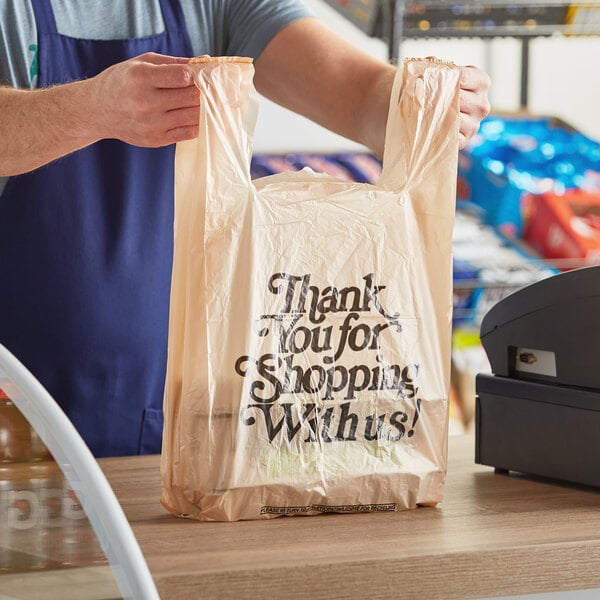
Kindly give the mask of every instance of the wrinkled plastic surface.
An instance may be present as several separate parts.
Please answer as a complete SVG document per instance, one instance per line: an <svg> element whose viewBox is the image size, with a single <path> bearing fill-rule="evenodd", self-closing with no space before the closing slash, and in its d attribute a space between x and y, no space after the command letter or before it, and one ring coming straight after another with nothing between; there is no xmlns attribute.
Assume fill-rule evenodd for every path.
<svg viewBox="0 0 600 600"><path fill-rule="evenodd" d="M434 59L409 59L398 69L390 106L382 175L376 185L355 183L306 169L250 180L252 136L257 110L252 63L239 59L204 58L193 64L201 97L200 138L179 144L176 152L175 239L165 406L161 502L173 514L205 520L234 520L339 512L389 511L436 504L442 499L446 468L452 298L451 251L458 149L458 68Z"/></svg>

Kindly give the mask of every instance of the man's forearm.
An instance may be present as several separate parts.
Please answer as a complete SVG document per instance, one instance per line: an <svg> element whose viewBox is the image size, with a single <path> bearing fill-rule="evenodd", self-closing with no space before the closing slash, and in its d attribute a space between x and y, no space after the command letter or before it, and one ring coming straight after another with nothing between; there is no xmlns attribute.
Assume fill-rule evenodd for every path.
<svg viewBox="0 0 600 600"><path fill-rule="evenodd" d="M159 147L197 136L199 103L198 92L187 64L188 59L148 53L110 67L93 78L37 90L21 90L0 86L0 176L11 176L27 172L88 145L100 139L115 138L136 146Z"/></svg>
<svg viewBox="0 0 600 600"><path fill-rule="evenodd" d="M296 21L279 32L267 46L255 63L256 69L255 83L259 93L341 135L364 145L381 157L383 150L391 89L395 73L395 67L368 55L329 30L316 19L309 17ZM476 67L461 67L461 78L459 127L460 146L464 146L477 130L481 119L487 115L490 109L487 95L490 85L489 77Z"/></svg>
<svg viewBox="0 0 600 600"><path fill-rule="evenodd" d="M0 86L0 176L9 176L24 173L88 145L96 140L86 113L89 109L87 93L87 82L83 81L37 90L22 90Z"/></svg>
<svg viewBox="0 0 600 600"><path fill-rule="evenodd" d="M259 92L276 102L347 138L367 146L377 154L382 154L390 95L395 69L363 52L327 29L316 18L304 18L286 27L270 42L256 62L255 83Z"/></svg>

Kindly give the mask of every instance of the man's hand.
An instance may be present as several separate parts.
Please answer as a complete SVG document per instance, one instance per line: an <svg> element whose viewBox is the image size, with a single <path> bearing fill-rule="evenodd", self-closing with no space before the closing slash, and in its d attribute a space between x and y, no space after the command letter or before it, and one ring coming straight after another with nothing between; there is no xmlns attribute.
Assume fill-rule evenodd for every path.
<svg viewBox="0 0 600 600"><path fill-rule="evenodd" d="M148 53L110 67L95 77L80 81L36 90L23 90L0 86L0 176L9 176L24 173L89 145L101 139L114 138L140 146L157 147L196 137L198 128L199 104L199 92L194 84L191 71L187 66L188 59Z"/></svg>
<svg viewBox="0 0 600 600"><path fill-rule="evenodd" d="M196 137L198 133L199 109L199 92L194 83L192 72L187 66L188 59L148 53L110 67L92 80L97 111L98 138L116 138L137 146L157 147Z"/></svg>
<svg viewBox="0 0 600 600"><path fill-rule="evenodd" d="M461 149L465 147L473 135L478 131L481 120L489 114L490 106L488 95L491 83L488 75L477 67L471 66L460 67L460 105L459 128L459 145Z"/></svg>

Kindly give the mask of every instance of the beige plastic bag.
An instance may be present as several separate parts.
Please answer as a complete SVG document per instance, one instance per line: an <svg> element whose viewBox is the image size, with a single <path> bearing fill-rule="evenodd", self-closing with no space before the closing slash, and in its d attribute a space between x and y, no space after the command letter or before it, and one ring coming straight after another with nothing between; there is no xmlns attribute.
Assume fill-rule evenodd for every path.
<svg viewBox="0 0 600 600"><path fill-rule="evenodd" d="M451 252L458 145L458 68L434 59L407 59L398 69L391 100L382 176L377 185L357 184L307 170L250 180L252 134L257 110L251 61L241 58L200 58L193 62L201 95L200 136L177 146L175 196L175 234L162 464L162 505L177 515L205 520L233 520L338 512L390 511L437 504L442 498L446 469L452 297Z"/></svg>

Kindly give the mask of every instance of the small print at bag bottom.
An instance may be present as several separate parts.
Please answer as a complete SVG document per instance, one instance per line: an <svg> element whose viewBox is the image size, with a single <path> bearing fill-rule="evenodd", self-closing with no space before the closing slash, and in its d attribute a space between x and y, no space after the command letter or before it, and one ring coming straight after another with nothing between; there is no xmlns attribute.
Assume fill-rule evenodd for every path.
<svg viewBox="0 0 600 600"><path fill-rule="evenodd" d="M201 57L192 61L201 102L199 138L179 144L176 150L174 248L166 385L164 402L165 422L161 470L163 506L176 515L204 520L227 521L334 512L369 512L402 510L441 502L446 474L452 297L451 255L458 151L458 67L435 59L407 59L398 67L391 97L381 180L375 185L349 182L306 169L251 180L250 163L257 104L251 60L237 57Z"/></svg>

